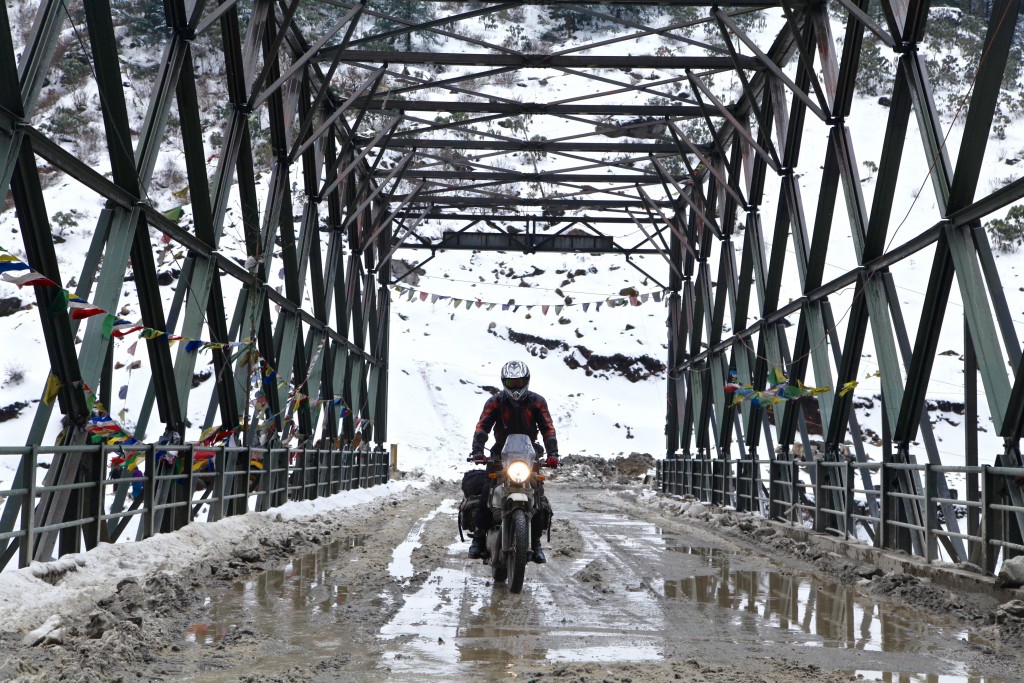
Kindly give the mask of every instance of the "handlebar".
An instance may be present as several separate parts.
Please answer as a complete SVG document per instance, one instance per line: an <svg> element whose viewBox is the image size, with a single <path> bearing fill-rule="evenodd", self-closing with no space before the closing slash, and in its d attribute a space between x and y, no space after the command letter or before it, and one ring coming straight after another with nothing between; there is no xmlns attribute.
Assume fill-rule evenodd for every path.
<svg viewBox="0 0 1024 683"><path fill-rule="evenodd" d="M484 456L486 459L478 463L475 457L470 455L465 458L465 462L471 462L475 464L487 464L494 461L490 456ZM534 463L537 467L548 467L546 460L546 457L538 457Z"/></svg>

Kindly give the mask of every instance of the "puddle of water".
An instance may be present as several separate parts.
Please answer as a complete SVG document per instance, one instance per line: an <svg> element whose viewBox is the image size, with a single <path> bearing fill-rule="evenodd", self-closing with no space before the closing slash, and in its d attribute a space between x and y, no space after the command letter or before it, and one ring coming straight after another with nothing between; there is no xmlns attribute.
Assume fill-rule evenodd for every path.
<svg viewBox="0 0 1024 683"><path fill-rule="evenodd" d="M404 636L400 651L390 652L386 657L397 661L406 660L410 666L427 671L438 666L445 671L450 664L460 661L460 650L457 639L463 603L460 597L471 582L479 583L476 592L482 596L485 592L484 579L470 579L463 570L443 568L434 571L419 591L406 597L405 604L380 631L380 637L385 640L392 640Z"/></svg>
<svg viewBox="0 0 1024 683"><path fill-rule="evenodd" d="M454 543L448 547L450 566L436 569L418 591L405 596L405 603L379 632L385 651L381 657L389 672L461 680L473 677L471 664L486 665L492 674L498 667L532 661L581 662L639 662L662 660L664 620L657 596L648 591L625 595L619 610L609 611L603 601L595 601L589 585L580 592L566 591L560 583L553 586L534 575L547 570L530 565L523 593L516 595L492 583L485 572L465 570L465 544ZM600 556L606 572L624 583L640 584L641 578L630 564L616 558L617 547L629 547L629 555L656 555L660 548L652 548L645 537L638 540L637 521L624 516L591 514L588 519L601 526L603 537L586 539L587 549L572 564L575 573Z"/></svg>
<svg viewBox="0 0 1024 683"><path fill-rule="evenodd" d="M666 599L686 599L702 604L714 605L736 612L738 621L743 621L743 615L757 615L778 629L818 636L809 645L898 653L926 653L936 649L936 644L922 637L920 618L912 619L895 609L872 603L847 586L808 575L785 574L770 570L731 570L727 556L705 553L706 549L697 548L694 553L702 562L710 557L714 573L662 580L662 593ZM942 633L944 638L967 639L968 633L954 630Z"/></svg>
<svg viewBox="0 0 1024 683"><path fill-rule="evenodd" d="M1001 679L986 677L978 677L958 675L916 674L898 673L863 670L855 672L851 675L860 676L865 682L876 681L887 683L1010 683Z"/></svg>
<svg viewBox="0 0 1024 683"><path fill-rule="evenodd" d="M344 606L350 597L350 586L337 582L340 575L336 562L342 554L365 543L366 535L354 535L333 542L314 551L294 558L281 568L264 571L251 578L233 583L221 593L206 598L205 602L209 607L210 619L192 624L185 629L185 641L204 645L218 644L233 628L255 620L257 629L280 637L298 629L299 634L293 639L301 641L308 632L303 628L311 621Z"/></svg>
<svg viewBox="0 0 1024 683"><path fill-rule="evenodd" d="M399 579L407 580L412 578L414 572L411 558L413 551L422 545L419 541L426 523L432 520L440 513L457 515L457 502L453 499L445 499L438 508L430 512L427 516L416 523L405 540L396 547L393 552L393 557L388 567L388 573Z"/></svg>
<svg viewBox="0 0 1024 683"><path fill-rule="evenodd" d="M757 628L758 623L766 623L788 635L803 634L811 637L802 643L809 647L839 648L897 654L949 655L942 643L954 640L993 646L948 622L934 618L924 621L921 615L874 603L849 586L807 574L776 571L772 569L731 569L729 553L717 548L668 544L666 549L689 556L694 561L683 563L691 575L678 579L662 579L659 587L666 600L687 600L701 605L729 610L736 625L758 633L763 640L774 640L772 632ZM855 671L851 675L861 674L871 680L899 683L1003 683L998 679L958 672L952 675L901 673L877 671ZM695 567L705 568L707 573L696 573Z"/></svg>

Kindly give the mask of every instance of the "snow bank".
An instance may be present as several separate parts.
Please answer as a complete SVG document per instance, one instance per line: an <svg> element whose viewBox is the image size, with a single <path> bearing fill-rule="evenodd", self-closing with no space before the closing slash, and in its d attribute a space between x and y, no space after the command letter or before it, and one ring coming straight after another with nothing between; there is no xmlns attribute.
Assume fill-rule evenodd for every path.
<svg viewBox="0 0 1024 683"><path fill-rule="evenodd" d="M68 614L92 607L97 601L113 592L120 581L130 578L141 578L161 572L187 572L213 557L231 553L234 549L251 544L258 533L284 521L315 517L365 504L389 496L405 496L412 490L426 488L426 481L395 481L368 489L352 490L316 500L292 502L266 512L235 516L211 523L194 523L176 532L158 535L140 542L103 544L88 552L68 555L52 562L33 564L25 569L0 573L0 632L23 632L53 615Z"/></svg>

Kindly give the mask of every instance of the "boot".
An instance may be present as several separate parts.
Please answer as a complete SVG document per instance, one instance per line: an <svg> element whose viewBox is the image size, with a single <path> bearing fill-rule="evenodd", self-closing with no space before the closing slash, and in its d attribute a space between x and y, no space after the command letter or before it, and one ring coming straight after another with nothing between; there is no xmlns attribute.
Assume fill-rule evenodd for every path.
<svg viewBox="0 0 1024 683"><path fill-rule="evenodd" d="M532 560L534 563L541 564L546 563L546 557L541 547L541 540L539 538L533 540L532 545Z"/></svg>
<svg viewBox="0 0 1024 683"><path fill-rule="evenodd" d="M486 538L484 533L480 532L476 532L468 552L469 559L482 559L489 556L489 552L486 546Z"/></svg>

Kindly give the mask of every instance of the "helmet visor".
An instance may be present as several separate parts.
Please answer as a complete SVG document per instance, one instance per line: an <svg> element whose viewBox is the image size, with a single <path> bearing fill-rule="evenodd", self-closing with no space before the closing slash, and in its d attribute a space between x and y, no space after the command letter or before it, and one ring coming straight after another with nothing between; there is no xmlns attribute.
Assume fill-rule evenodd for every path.
<svg viewBox="0 0 1024 683"><path fill-rule="evenodd" d="M518 378L506 378L502 380L504 387L512 391L519 391L525 389L528 385L528 379L523 377Z"/></svg>

